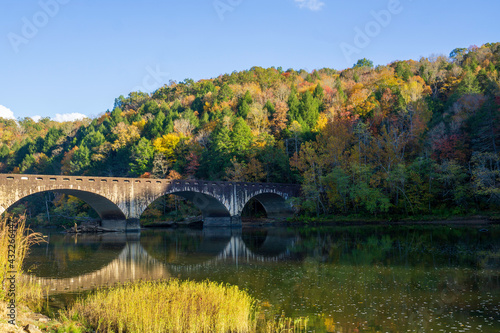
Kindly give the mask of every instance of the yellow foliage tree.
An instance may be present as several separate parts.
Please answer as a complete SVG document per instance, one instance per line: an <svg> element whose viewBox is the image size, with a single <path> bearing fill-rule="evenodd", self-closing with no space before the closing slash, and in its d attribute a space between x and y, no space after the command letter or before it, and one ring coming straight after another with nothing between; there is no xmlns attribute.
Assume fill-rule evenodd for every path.
<svg viewBox="0 0 500 333"><path fill-rule="evenodd" d="M180 141L180 137L174 133L170 133L158 138L152 143L156 151L164 154L170 163L174 163L175 159L173 158L175 149Z"/></svg>
<svg viewBox="0 0 500 333"><path fill-rule="evenodd" d="M325 113L320 113L319 116L316 126L314 129L314 131L319 132L323 130L327 124L328 123L328 119Z"/></svg>
<svg viewBox="0 0 500 333"><path fill-rule="evenodd" d="M409 82L404 84L401 88L401 93L407 105L411 102L415 102L421 98L425 92L430 93L430 89L425 83L421 77L417 76L409 78Z"/></svg>
<svg viewBox="0 0 500 333"><path fill-rule="evenodd" d="M135 126L131 125L127 125L121 121L112 131L117 137L117 138L112 145L112 149L115 150L125 147L135 142L140 139L139 129Z"/></svg>
<svg viewBox="0 0 500 333"><path fill-rule="evenodd" d="M138 130L142 132L146 123L146 120L145 119L141 119L140 121L133 122L132 125L138 128Z"/></svg>

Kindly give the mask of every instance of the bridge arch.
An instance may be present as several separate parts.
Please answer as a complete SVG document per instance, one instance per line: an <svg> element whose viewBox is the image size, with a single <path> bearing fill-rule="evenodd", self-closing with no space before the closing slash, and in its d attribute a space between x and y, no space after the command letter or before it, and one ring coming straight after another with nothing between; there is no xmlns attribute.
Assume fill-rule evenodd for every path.
<svg viewBox="0 0 500 333"><path fill-rule="evenodd" d="M259 202L263 207L266 212L268 218L279 218L288 217L293 214L292 208L289 203L286 202L286 198L282 195L277 193L269 192L265 192L263 193L259 193L255 195L248 198L243 204L241 211L243 211L244 207L253 199Z"/></svg>
<svg viewBox="0 0 500 333"><path fill-rule="evenodd" d="M204 220L208 218L230 218L231 216L229 209L226 205L212 195L202 191L198 192L193 190L178 190L174 188L171 188L148 197L147 201L144 202L143 212L155 201L162 197L169 195L174 195L179 196L189 201L202 212L203 218Z"/></svg>
<svg viewBox="0 0 500 333"><path fill-rule="evenodd" d="M28 197L35 194L39 194L49 192L55 192L73 196L85 202L98 214L102 221L109 220L126 220L125 214L123 212L115 203L103 196L98 194L83 190L61 189L49 190L31 191L26 195L21 194L15 202L5 202L0 208L0 214L6 211L11 207Z"/></svg>

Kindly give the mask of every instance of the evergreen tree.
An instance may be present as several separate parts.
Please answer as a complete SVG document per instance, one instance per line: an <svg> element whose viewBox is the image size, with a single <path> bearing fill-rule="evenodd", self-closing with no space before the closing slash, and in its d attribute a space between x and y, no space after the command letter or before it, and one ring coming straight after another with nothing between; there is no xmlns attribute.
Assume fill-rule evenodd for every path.
<svg viewBox="0 0 500 333"><path fill-rule="evenodd" d="M224 83L220 89L217 95L217 100L219 103L227 101L233 98L233 92L227 83Z"/></svg>
<svg viewBox="0 0 500 333"><path fill-rule="evenodd" d="M141 138L137 143L132 149L131 154L131 161L129 164L131 171L131 176L139 176L152 169L152 165L154 153L154 148L150 141L145 138Z"/></svg>
<svg viewBox="0 0 500 333"><path fill-rule="evenodd" d="M300 115L305 124L311 129L316 126L317 121L319 117L319 103L312 95L308 90L302 96L300 103L299 108Z"/></svg>
<svg viewBox="0 0 500 333"><path fill-rule="evenodd" d="M462 79L462 80L457 89L457 93L460 95L471 94L476 94L481 93L481 89L480 88L479 83L475 75L470 71L466 71Z"/></svg>
<svg viewBox="0 0 500 333"><path fill-rule="evenodd" d="M238 117L236 120L230 135L232 147L232 152L237 154L240 156L244 156L251 144L253 139L251 129L241 117Z"/></svg>
<svg viewBox="0 0 500 333"><path fill-rule="evenodd" d="M353 68L365 67L369 68L373 68L374 66L373 62L372 61L365 58L361 59L359 59L356 64L353 65Z"/></svg>
<svg viewBox="0 0 500 333"><path fill-rule="evenodd" d="M91 162L90 155L90 150L85 145L81 145L75 152L71 161L70 162L70 170L72 174L77 175L83 174L90 166Z"/></svg>
<svg viewBox="0 0 500 333"><path fill-rule="evenodd" d="M165 114L161 111L159 111L155 118L151 120L147 123L146 124L144 128L144 134L147 138L152 139L156 138L160 136L164 133L165 133L165 125L169 125L167 121L166 123L166 118ZM173 122L172 124L172 129L173 127Z"/></svg>
<svg viewBox="0 0 500 333"><path fill-rule="evenodd" d="M274 104L269 100L267 100L265 105L264 106L265 109L267 110L269 117L272 117L276 111L275 108Z"/></svg>
<svg viewBox="0 0 500 333"><path fill-rule="evenodd" d="M313 97L319 100L320 102L323 99L324 95L324 89L320 86L322 85L318 83L315 88L314 92L313 93Z"/></svg>
<svg viewBox="0 0 500 333"><path fill-rule="evenodd" d="M237 116L246 119L247 115L250 110L250 106L253 102L250 92L247 90L245 94L240 100L238 105L238 109Z"/></svg>
<svg viewBox="0 0 500 333"><path fill-rule="evenodd" d="M41 151L45 153L49 152L50 149L56 144L58 140L63 134L61 130L54 128L56 127L51 127L48 131L43 142L43 145Z"/></svg>
<svg viewBox="0 0 500 333"><path fill-rule="evenodd" d="M288 108L289 106L288 116L289 124L290 124L294 121L298 121L299 118L303 118L300 115L300 103L297 96L297 91L295 86L292 86L291 92L290 92L288 100Z"/></svg>

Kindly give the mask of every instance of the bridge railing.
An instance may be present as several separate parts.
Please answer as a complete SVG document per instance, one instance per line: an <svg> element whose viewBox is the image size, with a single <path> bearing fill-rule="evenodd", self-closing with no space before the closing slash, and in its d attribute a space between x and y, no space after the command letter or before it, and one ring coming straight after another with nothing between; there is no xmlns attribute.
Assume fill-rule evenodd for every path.
<svg viewBox="0 0 500 333"><path fill-rule="evenodd" d="M164 179L142 178L112 177L73 176L59 175L43 175L21 174L0 174L0 179L10 181L14 180L35 182L40 181L69 182L75 183L82 182L95 182L110 183L130 183L153 184L161 184L168 185L173 184L178 185L187 184L196 186L201 185L224 186L231 186L233 185L245 187L251 187L270 188L274 187L289 188L297 188L301 185L296 184L278 183L266 183L244 182L218 181L194 180L170 180Z"/></svg>

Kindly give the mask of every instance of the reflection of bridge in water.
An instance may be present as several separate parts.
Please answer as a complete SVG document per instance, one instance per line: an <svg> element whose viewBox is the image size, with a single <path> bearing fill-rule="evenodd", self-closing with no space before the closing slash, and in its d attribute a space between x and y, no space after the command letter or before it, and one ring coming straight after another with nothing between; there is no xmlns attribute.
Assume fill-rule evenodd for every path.
<svg viewBox="0 0 500 333"><path fill-rule="evenodd" d="M237 266L244 263L259 262L277 262L285 259L290 256L290 252L289 248L295 244L295 239L290 237L285 240L276 236L267 236L263 244L260 244L258 251L251 250L245 242L242 236L231 236L227 244L218 255L214 258L200 263L184 265L174 264L169 264L169 270L176 273L187 272L187 273L216 266L220 263L232 262Z"/></svg>
<svg viewBox="0 0 500 333"><path fill-rule="evenodd" d="M156 280L167 279L182 273L187 273L216 266L220 264L233 264L237 266L243 263L249 263L253 261L264 262L276 262L286 258L290 255L289 249L296 241L292 238L281 239L277 236L270 235L260 244L258 251L252 250L246 244L241 234L230 231L233 235L223 234L225 246L216 245L218 253L214 257L214 252L209 250L212 239L222 237L217 232L208 234L204 233L202 245L197 253L189 253L188 256L193 257L198 255L202 258L201 262L185 264L171 263L151 256L139 241L139 237L135 239L127 239L122 251L116 258L100 269L74 277L58 278L37 277L33 275L29 275L29 280L40 283L44 289L48 289L50 294L54 294L90 290L99 287L105 287L137 280ZM211 258L207 258L206 254L211 254ZM182 254L178 252L177 256Z"/></svg>
<svg viewBox="0 0 500 333"><path fill-rule="evenodd" d="M104 267L96 271L75 277L59 279L57 278L42 278L31 275L30 280L41 284L43 288L48 288L49 293L54 293L80 291L93 289L100 286L110 286L117 283L124 283L136 280L156 280L169 278L170 274L164 265L158 264L158 261L148 255L139 242L127 243L124 248L117 258Z"/></svg>

